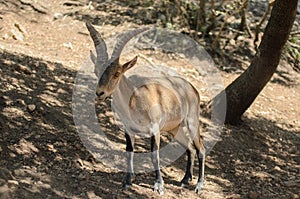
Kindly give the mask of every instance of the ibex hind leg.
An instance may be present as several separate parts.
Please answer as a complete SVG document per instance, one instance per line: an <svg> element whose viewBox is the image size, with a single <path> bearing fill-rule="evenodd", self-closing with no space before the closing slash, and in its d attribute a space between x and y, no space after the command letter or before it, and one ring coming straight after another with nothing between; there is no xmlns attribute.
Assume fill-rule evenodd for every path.
<svg viewBox="0 0 300 199"><path fill-rule="evenodd" d="M170 133L174 136L178 143L184 147L184 148L188 148L186 150L187 157L188 157L187 161L185 174L182 180L181 181L181 187L188 187L189 184L192 179L193 175L193 169L196 151L193 143L189 136L189 132L187 132L188 128L187 127L187 122L185 119L178 127L168 132Z"/></svg>
<svg viewBox="0 0 300 199"><path fill-rule="evenodd" d="M198 181L195 190L195 192L199 194L203 186L204 180L204 170L205 154L205 150L200 134L201 130L199 124L199 120L193 118L197 118L199 117L195 115L195 117L191 117L187 119L188 130L189 130L191 138L193 139L194 146L195 148L199 163L199 172Z"/></svg>
<svg viewBox="0 0 300 199"><path fill-rule="evenodd" d="M123 187L126 188L127 188L131 187L132 183L132 176L134 171L133 168L133 161L134 151L133 153L134 145L134 134L130 134L127 132L125 133L126 143L126 150L127 166L127 170L123 184Z"/></svg>
<svg viewBox="0 0 300 199"><path fill-rule="evenodd" d="M195 142L196 151L199 163L199 172L198 181L195 190L196 193L199 194L203 186L204 180L204 175L205 159L205 149L202 142L199 136L199 140L196 144Z"/></svg>
<svg viewBox="0 0 300 199"><path fill-rule="evenodd" d="M153 165L155 170L156 176L156 178L154 186L154 191L156 191L161 195L163 195L164 191L164 183L163 179L161 175L160 168L159 150L160 140L160 132L157 124L152 124L154 125L150 128L151 138L151 156Z"/></svg>
<svg viewBox="0 0 300 199"><path fill-rule="evenodd" d="M193 175L193 169L195 157L196 151L194 147L190 146L189 146L186 152L188 160L187 158L187 160L186 171L184 176L182 180L181 181L181 186L184 187L188 187L191 181L192 181Z"/></svg>

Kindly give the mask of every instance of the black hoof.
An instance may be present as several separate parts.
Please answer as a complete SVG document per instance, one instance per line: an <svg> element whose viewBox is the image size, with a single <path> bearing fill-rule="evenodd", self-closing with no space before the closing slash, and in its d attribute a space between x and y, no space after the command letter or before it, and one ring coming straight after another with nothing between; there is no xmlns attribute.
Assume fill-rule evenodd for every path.
<svg viewBox="0 0 300 199"><path fill-rule="evenodd" d="M190 178L185 178L181 180L181 187L184 187L185 188L189 186L191 181L193 180Z"/></svg>

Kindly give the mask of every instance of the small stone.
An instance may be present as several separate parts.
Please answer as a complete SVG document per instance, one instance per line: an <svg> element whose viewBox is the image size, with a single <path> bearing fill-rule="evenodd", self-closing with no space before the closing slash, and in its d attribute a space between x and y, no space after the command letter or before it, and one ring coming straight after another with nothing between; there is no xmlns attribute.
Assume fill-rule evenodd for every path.
<svg viewBox="0 0 300 199"><path fill-rule="evenodd" d="M282 170L279 166L275 166L273 170L276 171L281 172Z"/></svg>
<svg viewBox="0 0 300 199"><path fill-rule="evenodd" d="M36 107L35 105L31 104L29 105L28 106L28 110L31 112L35 111Z"/></svg>
<svg viewBox="0 0 300 199"><path fill-rule="evenodd" d="M79 180L82 180L86 178L87 177L83 174L79 174L78 177Z"/></svg>
<svg viewBox="0 0 300 199"><path fill-rule="evenodd" d="M61 13L56 13L55 12L54 17L55 20L63 18L63 14Z"/></svg>
<svg viewBox="0 0 300 199"><path fill-rule="evenodd" d="M73 49L73 46L71 42L67 42L69 43L64 43L63 46L69 49Z"/></svg>
<svg viewBox="0 0 300 199"><path fill-rule="evenodd" d="M240 41L244 41L245 39L245 37L241 35L237 37L237 40Z"/></svg>
<svg viewBox="0 0 300 199"><path fill-rule="evenodd" d="M2 96L3 101L6 106L7 106L11 105L13 101L7 96Z"/></svg>
<svg viewBox="0 0 300 199"><path fill-rule="evenodd" d="M19 185L18 181L14 180L8 180L8 183L14 185Z"/></svg>
<svg viewBox="0 0 300 199"><path fill-rule="evenodd" d="M31 74L31 73L30 69L26 66L22 65L18 65L17 69L19 70L17 71L24 73L25 74L29 74L27 75Z"/></svg>
<svg viewBox="0 0 300 199"><path fill-rule="evenodd" d="M16 102L21 105L25 105L25 101L22 99L17 99Z"/></svg>
<svg viewBox="0 0 300 199"><path fill-rule="evenodd" d="M24 37L22 33L17 30L13 29L11 31L13 39L21 41L24 41Z"/></svg>
<svg viewBox="0 0 300 199"><path fill-rule="evenodd" d="M64 79L66 80L65 81L68 83L74 83L74 78L68 77Z"/></svg>
<svg viewBox="0 0 300 199"><path fill-rule="evenodd" d="M158 17L164 22L166 21L166 16L162 14Z"/></svg>
<svg viewBox="0 0 300 199"><path fill-rule="evenodd" d="M249 198L252 199L257 199L259 197L259 193L257 192L252 192L249 194Z"/></svg>
<svg viewBox="0 0 300 199"><path fill-rule="evenodd" d="M9 100L10 98L7 96L3 96L1 97L5 100Z"/></svg>
<svg viewBox="0 0 300 199"><path fill-rule="evenodd" d="M10 36L6 33L2 36L3 41L4 40L7 40Z"/></svg>
<svg viewBox="0 0 300 199"><path fill-rule="evenodd" d="M235 46L236 45L236 41L234 39L230 39L229 42L231 45Z"/></svg>

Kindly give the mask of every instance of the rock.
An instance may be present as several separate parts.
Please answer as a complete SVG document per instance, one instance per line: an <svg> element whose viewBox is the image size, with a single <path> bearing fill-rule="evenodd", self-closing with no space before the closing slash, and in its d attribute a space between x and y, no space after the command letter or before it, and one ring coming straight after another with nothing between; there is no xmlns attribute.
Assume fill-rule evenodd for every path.
<svg viewBox="0 0 300 199"><path fill-rule="evenodd" d="M3 105L7 106L11 105L13 101L7 96L2 96L3 101L2 99L0 102L3 102Z"/></svg>
<svg viewBox="0 0 300 199"><path fill-rule="evenodd" d="M8 183L14 185L19 185L18 181L14 180L8 180Z"/></svg>
<svg viewBox="0 0 300 199"><path fill-rule="evenodd" d="M84 166L83 162L79 157L76 162L78 163L80 167L83 167Z"/></svg>
<svg viewBox="0 0 300 199"><path fill-rule="evenodd" d="M231 45L235 46L236 45L236 41L234 39L230 39L229 42Z"/></svg>
<svg viewBox="0 0 300 199"><path fill-rule="evenodd" d="M28 110L31 112L35 111L36 107L34 104L30 104L29 106L28 104Z"/></svg>
<svg viewBox="0 0 300 199"><path fill-rule="evenodd" d="M54 21L55 20L63 18L63 14L61 13L55 13L53 17L54 17Z"/></svg>
<svg viewBox="0 0 300 199"><path fill-rule="evenodd" d="M244 41L245 39L245 37L241 35L237 37L237 40L240 41Z"/></svg>
<svg viewBox="0 0 300 199"><path fill-rule="evenodd" d="M21 41L24 41L24 35L19 31L15 29L12 29L11 31L13 39Z"/></svg>
<svg viewBox="0 0 300 199"><path fill-rule="evenodd" d="M40 139L41 137L41 135L36 135L35 137L36 139Z"/></svg>
<svg viewBox="0 0 300 199"><path fill-rule="evenodd" d="M280 172L282 172L282 170L279 166L275 166L273 169L273 171Z"/></svg>
<svg viewBox="0 0 300 199"><path fill-rule="evenodd" d="M252 199L257 199L259 197L259 193L254 191L255 192L251 192L249 195L249 198Z"/></svg>
<svg viewBox="0 0 300 199"><path fill-rule="evenodd" d="M9 34L5 33L2 37L3 40L6 40L10 37Z"/></svg>
<svg viewBox="0 0 300 199"><path fill-rule="evenodd" d="M17 99L16 102L17 103L23 106L25 105L25 101L22 99Z"/></svg>
<svg viewBox="0 0 300 199"><path fill-rule="evenodd" d="M86 176L85 175L81 173L81 174L78 175L78 179L81 180L86 179Z"/></svg>
<svg viewBox="0 0 300 199"><path fill-rule="evenodd" d="M27 75L31 74L31 70L26 66L22 65L18 65L17 70L25 74L29 74Z"/></svg>
<svg viewBox="0 0 300 199"><path fill-rule="evenodd" d="M74 81L75 83L74 78L70 77L66 77L64 80L68 83L74 83Z"/></svg>
<svg viewBox="0 0 300 199"><path fill-rule="evenodd" d="M166 16L162 14L158 17L164 22L166 21Z"/></svg>
<svg viewBox="0 0 300 199"><path fill-rule="evenodd" d="M67 43L64 43L63 46L70 49L73 49L73 46L71 42Z"/></svg>

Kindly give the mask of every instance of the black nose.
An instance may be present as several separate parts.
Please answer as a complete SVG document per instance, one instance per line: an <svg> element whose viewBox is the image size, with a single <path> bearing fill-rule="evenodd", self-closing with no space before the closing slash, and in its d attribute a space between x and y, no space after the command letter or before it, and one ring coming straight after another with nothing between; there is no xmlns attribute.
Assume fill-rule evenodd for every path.
<svg viewBox="0 0 300 199"><path fill-rule="evenodd" d="M99 93L97 91L96 94L99 98L100 97L104 95L104 92L103 91Z"/></svg>

